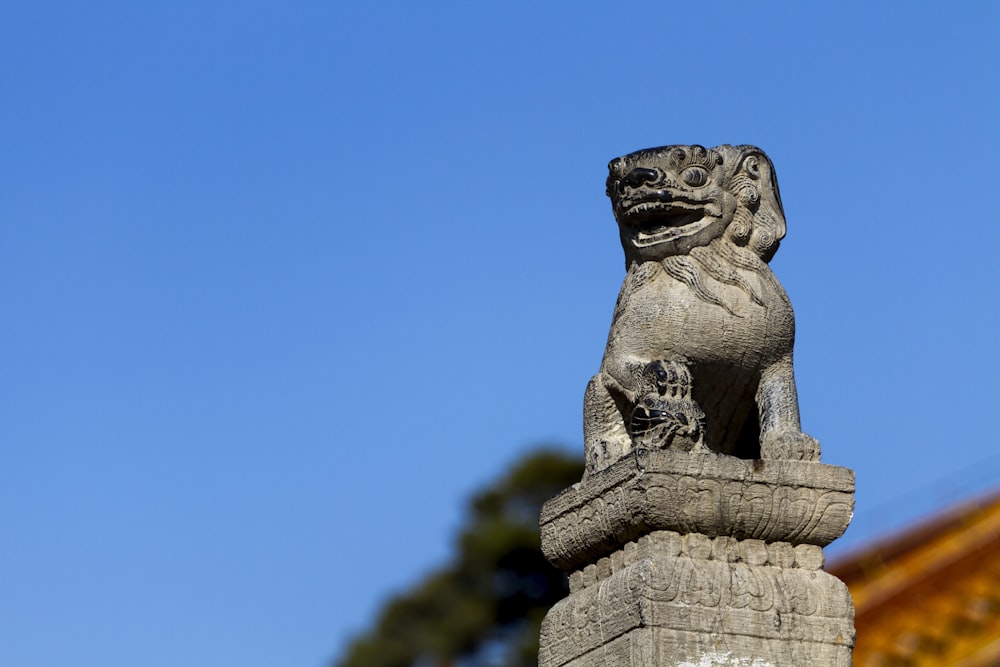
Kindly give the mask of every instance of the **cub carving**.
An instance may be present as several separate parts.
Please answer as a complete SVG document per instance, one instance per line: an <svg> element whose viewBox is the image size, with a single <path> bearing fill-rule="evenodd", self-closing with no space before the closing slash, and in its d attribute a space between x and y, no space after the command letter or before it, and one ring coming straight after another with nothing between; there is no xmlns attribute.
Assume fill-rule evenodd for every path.
<svg viewBox="0 0 1000 667"><path fill-rule="evenodd" d="M785 220L772 163L762 150L749 145L705 147L676 145L638 151L611 161L607 186L625 255L627 273L617 301L601 369L588 384L583 412L587 473L604 469L634 449L671 447L688 451L731 455L751 459L819 460L819 443L801 431L792 362L794 318L789 298L767 264L785 233Z"/></svg>

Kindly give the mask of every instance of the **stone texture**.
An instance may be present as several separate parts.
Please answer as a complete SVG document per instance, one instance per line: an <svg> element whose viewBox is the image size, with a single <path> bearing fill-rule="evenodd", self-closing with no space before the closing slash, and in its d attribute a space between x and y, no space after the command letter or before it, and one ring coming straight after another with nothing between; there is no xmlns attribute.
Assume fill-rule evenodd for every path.
<svg viewBox="0 0 1000 667"><path fill-rule="evenodd" d="M848 525L853 507L854 476L850 470L811 461L748 461L729 456L668 450L647 452L641 450L561 493L544 505L541 520L543 551L550 561L569 572L570 595L551 610L543 623L539 664L545 667L704 665L849 665L853 638L853 606L845 584L823 571L822 547L839 537Z"/></svg>
<svg viewBox="0 0 1000 667"><path fill-rule="evenodd" d="M639 451L546 502L540 518L543 551L552 564L564 569L575 568L612 553L626 543L652 531L671 531L684 534L699 534L707 539L721 536L759 543L764 550L768 543L825 546L845 532L853 512L854 473L848 469L816 462L744 460L729 456L668 450Z"/></svg>
<svg viewBox="0 0 1000 667"><path fill-rule="evenodd" d="M569 573L570 595L551 609L542 625L539 667L840 667L850 665L854 637L852 600L844 584L823 570L823 547L844 533L853 513L854 476L850 470L820 463L819 443L801 431L792 363L794 319L788 297L767 265L786 229L774 168L764 153L753 146L724 146L708 149L698 146L671 146L640 151L612 161L607 185L625 253L627 274L617 302L601 368L588 385L584 403L585 472L583 480L545 504L541 517L542 550L550 561Z"/></svg>
<svg viewBox="0 0 1000 667"><path fill-rule="evenodd" d="M543 622L540 664L564 665L607 664L602 653L609 643L621 637L648 657L648 661L611 663L625 665L671 665L698 660L713 653L779 665L806 665L796 656L805 656L821 665L847 664L853 637L850 596L844 583L822 571L699 559L691 555L665 556L650 545L650 554L578 590L554 607Z"/></svg>
<svg viewBox="0 0 1000 667"><path fill-rule="evenodd" d="M768 156L753 146L723 146L707 149L700 146L670 146L639 151L611 161L607 185L625 254L627 273L617 302L601 369L588 386L585 398L584 433L587 473L604 469L636 447L671 447L694 451L708 450L748 458L819 459L819 444L801 431L792 362L794 319L788 296L767 265L786 231L776 177Z"/></svg>

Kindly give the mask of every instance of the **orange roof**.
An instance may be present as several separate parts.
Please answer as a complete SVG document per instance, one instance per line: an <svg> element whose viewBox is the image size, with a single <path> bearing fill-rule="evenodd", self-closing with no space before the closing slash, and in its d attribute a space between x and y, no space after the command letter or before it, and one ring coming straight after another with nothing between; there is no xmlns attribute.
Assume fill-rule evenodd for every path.
<svg viewBox="0 0 1000 667"><path fill-rule="evenodd" d="M910 529L836 560L825 568L847 584L855 601L857 640L853 663L858 667L995 667L1000 664L1000 492L950 509Z"/></svg>

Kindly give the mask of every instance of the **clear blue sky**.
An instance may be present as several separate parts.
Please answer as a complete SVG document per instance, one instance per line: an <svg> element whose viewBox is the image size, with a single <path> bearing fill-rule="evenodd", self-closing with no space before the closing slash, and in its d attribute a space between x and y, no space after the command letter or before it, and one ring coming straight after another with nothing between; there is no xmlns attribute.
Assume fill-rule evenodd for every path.
<svg viewBox="0 0 1000 667"><path fill-rule="evenodd" d="M773 263L798 315L797 369L804 427L823 442L825 461L857 469L858 523L843 541L847 547L959 494L1000 482L996 417L1000 395L998 335L1000 140L1000 11L996 3L552 3L87 2L10 1L0 5L0 664L6 667L272 667L324 665L371 618L381 601L447 558L465 497L534 445L551 441L580 452L582 390L599 363L624 265L603 183L608 159L639 148L670 143L755 143L777 164L789 233Z"/></svg>

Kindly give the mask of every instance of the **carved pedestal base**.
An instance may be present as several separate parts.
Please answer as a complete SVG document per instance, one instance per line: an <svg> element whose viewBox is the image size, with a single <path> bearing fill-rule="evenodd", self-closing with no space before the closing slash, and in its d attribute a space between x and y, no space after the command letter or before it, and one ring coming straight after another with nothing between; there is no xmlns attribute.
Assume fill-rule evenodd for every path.
<svg viewBox="0 0 1000 667"><path fill-rule="evenodd" d="M853 506L853 474L848 470L814 462L748 461L722 456L666 451L641 453L585 480L546 504L542 516L543 549L552 562L570 571L570 596L556 605L543 621L539 667L830 667L850 665L854 637L852 600L844 584L822 570L822 547L840 535L847 526Z"/></svg>

